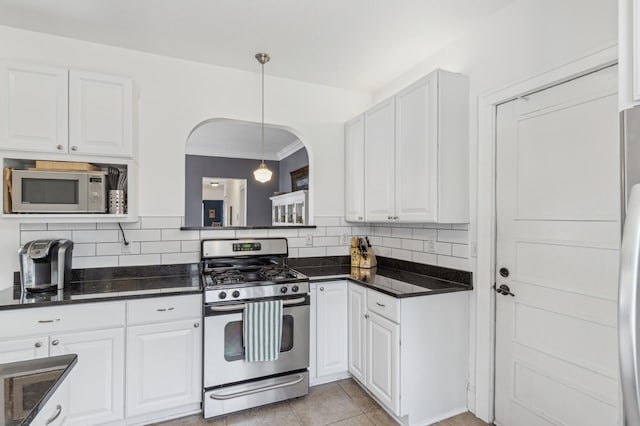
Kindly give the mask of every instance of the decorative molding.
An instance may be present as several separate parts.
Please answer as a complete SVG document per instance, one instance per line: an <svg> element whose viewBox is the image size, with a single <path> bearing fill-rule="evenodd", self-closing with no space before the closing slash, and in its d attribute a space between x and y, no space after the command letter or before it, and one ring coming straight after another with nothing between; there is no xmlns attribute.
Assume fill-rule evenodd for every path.
<svg viewBox="0 0 640 426"><path fill-rule="evenodd" d="M306 147L305 146L299 139L298 139L293 142L279 151L277 154L278 160L281 160Z"/></svg>
<svg viewBox="0 0 640 426"><path fill-rule="evenodd" d="M220 157L234 158L251 159L255 159L256 161L260 161L262 157L262 153L259 151L242 151L230 149L224 149L222 150L218 148L213 149L208 147L200 146L190 146L188 145L186 149L186 155L193 155L207 156ZM265 152L264 159L270 161L280 161L278 153L269 153Z"/></svg>

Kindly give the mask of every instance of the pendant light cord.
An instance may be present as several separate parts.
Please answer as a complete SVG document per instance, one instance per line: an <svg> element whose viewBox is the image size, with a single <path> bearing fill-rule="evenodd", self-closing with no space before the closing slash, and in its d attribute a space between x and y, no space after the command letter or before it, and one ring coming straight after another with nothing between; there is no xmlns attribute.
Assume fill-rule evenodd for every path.
<svg viewBox="0 0 640 426"><path fill-rule="evenodd" d="M264 166L264 112L264 63L261 64L262 70L262 110L261 114L262 116L261 125L261 129L262 151L262 163Z"/></svg>

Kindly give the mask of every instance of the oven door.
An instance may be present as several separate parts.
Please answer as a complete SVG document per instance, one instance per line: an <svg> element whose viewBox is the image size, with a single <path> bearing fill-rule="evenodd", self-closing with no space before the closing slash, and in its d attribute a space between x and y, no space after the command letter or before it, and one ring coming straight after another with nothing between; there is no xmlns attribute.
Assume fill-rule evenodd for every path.
<svg viewBox="0 0 640 426"><path fill-rule="evenodd" d="M278 360L265 362L246 362L243 344L243 312L244 304L205 305L204 335L204 387L209 388L291 371L307 369L309 364L309 329L310 299L308 295L303 297L283 299L283 315L281 348Z"/></svg>

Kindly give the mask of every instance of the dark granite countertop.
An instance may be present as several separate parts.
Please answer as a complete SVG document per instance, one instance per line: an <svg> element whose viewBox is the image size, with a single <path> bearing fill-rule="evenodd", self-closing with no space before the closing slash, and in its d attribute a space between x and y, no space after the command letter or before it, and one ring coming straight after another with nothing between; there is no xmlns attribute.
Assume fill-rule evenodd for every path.
<svg viewBox="0 0 640 426"><path fill-rule="evenodd" d="M77 362L77 355L72 354L2 364L0 364L0 376L4 390L4 398L0 399L1 409L0 420L4 418L4 425L10 426L19 425L29 425L35 418L52 396ZM15 411L19 409L18 405L22 405L21 413ZM23 387L23 383L29 384Z"/></svg>
<svg viewBox="0 0 640 426"><path fill-rule="evenodd" d="M70 284L62 291L23 294L19 285L14 286L0 291L0 310L68 304L166 296L202 292L199 270L197 264L180 265L144 266L112 268L99 268L79 270L74 270Z"/></svg>
<svg viewBox="0 0 640 426"><path fill-rule="evenodd" d="M346 278L353 282L368 287L397 298L412 297L471 290L471 274L467 272L448 269L379 257L377 267L369 269L352 268L341 259L331 262L326 259L320 261L321 265L314 265L311 261L297 262L290 262L290 266L299 272L308 276L311 282L318 281L324 281L337 278Z"/></svg>

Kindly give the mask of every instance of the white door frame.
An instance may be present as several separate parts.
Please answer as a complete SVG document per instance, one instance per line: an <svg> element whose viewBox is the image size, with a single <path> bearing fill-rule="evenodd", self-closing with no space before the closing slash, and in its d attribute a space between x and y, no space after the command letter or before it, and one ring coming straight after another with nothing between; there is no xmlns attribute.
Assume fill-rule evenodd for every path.
<svg viewBox="0 0 640 426"><path fill-rule="evenodd" d="M476 351L475 368L476 374L475 415L488 422L493 422L494 416L495 390L494 386L495 330L495 294L492 288L494 281L496 257L496 196L495 192L496 180L496 118L498 105L527 94L547 88L618 62L618 43L611 43L560 66L504 88L481 95L478 99L478 159L477 202L477 259L475 283L476 307Z"/></svg>

